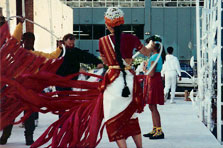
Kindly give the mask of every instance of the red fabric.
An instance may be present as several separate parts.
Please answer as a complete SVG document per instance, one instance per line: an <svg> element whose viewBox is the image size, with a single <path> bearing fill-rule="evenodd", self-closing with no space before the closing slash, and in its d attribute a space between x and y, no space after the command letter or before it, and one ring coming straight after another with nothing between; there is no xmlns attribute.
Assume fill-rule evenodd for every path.
<svg viewBox="0 0 223 148"><path fill-rule="evenodd" d="M79 73L65 77L62 77L54 74L64 59L49 60L45 58L36 56L24 49L20 47L16 39L12 38L6 41L4 45L0 47L0 57L1 77L0 81L1 87L0 93L1 97L0 100L1 104L0 117L1 115L0 129L2 129L8 125L23 122L33 112L40 112L45 113L50 112L57 114L62 110L66 111L62 118L52 124L35 142L31 147L38 147L44 144L50 140L52 140L50 147L95 147L100 141L101 137L98 139L99 130L102 137L103 128L101 124L103 117L103 99L99 89L101 82L90 82L73 80L71 79L79 74ZM47 93L43 93L43 89L49 86L72 87L86 89L88 90L84 92L76 91L70 91ZM13 123L13 121L24 109L28 113L17 122ZM103 79L103 77L93 74L83 73L82 74ZM3 42L4 38L0 38L0 41ZM54 96L58 94L59 98ZM62 126L61 130L58 126Z"/></svg>
<svg viewBox="0 0 223 148"><path fill-rule="evenodd" d="M106 122L106 127L108 135L110 141L115 141L120 139L127 138L130 136L136 135L141 133L139 126L138 120L131 120L132 115L137 111L142 113L144 106L144 104L142 100L143 97L142 92L139 81L139 78L137 78L133 70L129 71L134 75L134 79L133 88L134 88L133 95L133 100L130 104L125 110L114 117L110 119ZM106 58L107 64L109 66L118 65L114 51L107 35L99 40L99 49L104 58ZM120 73L120 69L109 69L105 75L104 79L102 83L102 90L106 89L106 86L111 83L118 77ZM132 36L127 35L123 35L122 41L126 41L125 42L129 41L129 39L124 37L134 37L131 35ZM132 55L133 49L136 46L129 46L128 52ZM132 45L134 45L135 41ZM128 47L127 44L126 47ZM125 49L127 48L122 48Z"/></svg>
<svg viewBox="0 0 223 148"><path fill-rule="evenodd" d="M164 105L164 90L162 82L161 74L158 72L156 72L153 77L146 76L145 84L144 85L144 99L146 103L147 104L155 104Z"/></svg>
<svg viewBox="0 0 223 148"><path fill-rule="evenodd" d="M1 97L0 100L1 104L0 117L1 115L0 129L2 129L8 125L22 122L27 119L32 112L40 112L45 113L50 112L57 114L61 111L66 111L62 117L50 125L48 129L35 141L31 147L39 147L52 139L50 146L53 147L96 147L100 141L102 136L104 126L101 125L103 117L103 96L99 89L102 83L100 82L90 82L73 80L71 79L80 73L63 77L54 74L64 59L50 60L42 57L38 57L26 50L20 47L16 39L10 37L0 38L0 43L4 43L0 48L0 62L1 72L0 83L1 87L0 93ZM88 89L84 92L76 91L68 91L48 93L43 93L43 89L49 86L72 87L77 88ZM13 123L13 121L24 109L28 113L17 122ZM81 73L85 75L97 77L104 80L102 82L109 82L110 76L104 78L93 74ZM133 112L137 110L137 106L134 99L132 108L128 115L129 119ZM4 34L9 34L8 30L5 30ZM100 132L100 138L98 138L99 130ZM2 30L1 26L0 33Z"/></svg>
<svg viewBox="0 0 223 148"><path fill-rule="evenodd" d="M114 141L119 140L125 138L123 139L127 139L130 136L136 135L141 133L140 127L139 126L138 119L132 120L131 118L132 116L135 112L137 107L135 103L136 102L132 102L125 110L114 117L110 119L106 122L106 128L108 135L110 143L112 141Z"/></svg>
<svg viewBox="0 0 223 148"><path fill-rule="evenodd" d="M0 43L0 47L2 47L2 45L6 42L6 38L7 40L10 36L8 23L7 22L3 24L0 28L0 39L1 37Z"/></svg>
<svg viewBox="0 0 223 148"><path fill-rule="evenodd" d="M138 37L135 36L131 34L122 34L121 37L121 41L120 50L123 58L132 58L134 47L136 50L140 50L142 47L143 46L138 38ZM103 45L101 41L99 39L99 50L102 54L103 52ZM111 39L115 46L115 38L112 34L111 37L110 35Z"/></svg>
<svg viewBox="0 0 223 148"><path fill-rule="evenodd" d="M101 53L102 53L104 58L106 58L107 62L108 62L107 65L109 66L118 65L118 63L116 59L115 52L112 46L108 37L109 36L105 36L105 37L100 38L99 42L99 46L101 43L101 47L99 49ZM141 77L136 76L134 71L132 70L129 71L134 75L134 83L133 99L134 101L137 105L137 112L142 112L144 107L143 96L142 91L143 93L143 91L140 86L140 79ZM103 91L105 90L107 85L111 83L118 77L120 73L120 69L109 69L106 73L102 82L101 89ZM122 34L123 39L127 39L129 38L124 38L124 36L128 36L126 37L130 36L126 34ZM128 50L131 51L131 53L134 47L132 47ZM136 45L140 44L136 41L137 42ZM132 36L130 37L136 37L134 36L130 35Z"/></svg>

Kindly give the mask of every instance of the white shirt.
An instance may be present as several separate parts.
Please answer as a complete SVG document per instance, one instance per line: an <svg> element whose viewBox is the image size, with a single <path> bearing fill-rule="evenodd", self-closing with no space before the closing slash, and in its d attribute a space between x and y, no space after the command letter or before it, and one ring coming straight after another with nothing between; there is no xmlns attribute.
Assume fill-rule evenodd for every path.
<svg viewBox="0 0 223 148"><path fill-rule="evenodd" d="M164 76L166 72L172 71L176 71L179 77L180 75L181 77L181 70L179 60L177 59L178 58L170 54L168 54L167 56L166 54L166 59L164 63L161 71L161 75L162 77Z"/></svg>

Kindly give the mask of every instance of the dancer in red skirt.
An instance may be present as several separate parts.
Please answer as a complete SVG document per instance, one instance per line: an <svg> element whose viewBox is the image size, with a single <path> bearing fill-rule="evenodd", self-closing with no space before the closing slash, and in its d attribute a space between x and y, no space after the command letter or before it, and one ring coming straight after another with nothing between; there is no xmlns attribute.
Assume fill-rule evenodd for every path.
<svg viewBox="0 0 223 148"><path fill-rule="evenodd" d="M152 116L153 126L153 130L147 134L142 135L151 139L163 139L164 137L164 133L162 132L161 125L160 115L158 110L157 108L157 104L162 105L164 105L164 96L162 80L161 75L162 63L162 58L160 57L157 63L150 73L148 75L146 79L144 90L144 97L146 101L147 104L149 104L149 106ZM155 48L153 48L153 53L148 62L147 69L149 69L154 63L158 56L158 54L160 49L159 44L156 44Z"/></svg>
<svg viewBox="0 0 223 148"><path fill-rule="evenodd" d="M141 148L142 146L141 131L139 125L137 116L134 114L137 112L142 112L143 106L140 102L142 98L142 92L139 81L136 80L135 72L131 69L133 50L135 48L141 53L147 56L151 54L152 47L147 48L142 45L140 41L136 36L129 34L125 34L121 32L121 25L124 24L124 19L122 10L116 7L111 7L113 8L109 8L105 14L105 22L106 26L111 33L111 34L104 37L100 38L99 43L99 50L103 61L109 68L105 75L104 80L104 84L102 84L102 88L104 88L103 99L104 118L108 135L110 141L116 141L117 145L121 148L127 148L126 139L131 135L136 145L136 147Z"/></svg>

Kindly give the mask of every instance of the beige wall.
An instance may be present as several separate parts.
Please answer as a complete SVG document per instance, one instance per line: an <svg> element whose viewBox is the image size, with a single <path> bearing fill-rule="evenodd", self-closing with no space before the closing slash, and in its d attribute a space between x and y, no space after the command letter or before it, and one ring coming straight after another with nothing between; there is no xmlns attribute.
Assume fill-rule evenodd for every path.
<svg viewBox="0 0 223 148"><path fill-rule="evenodd" d="M68 33L73 33L73 9L65 5L61 2L58 0L35 0L34 3L34 22L36 22L41 25L45 27L53 33L59 38L62 39L63 36ZM34 25L34 32L36 36L36 43L35 48L36 50L40 50L46 52L51 52L56 49L56 38L49 33L44 30L36 25Z"/></svg>
<svg viewBox="0 0 223 148"><path fill-rule="evenodd" d="M33 11L34 17L33 15L34 20L33 21L46 28L51 32L52 32L60 39L62 39L65 34L69 33L73 33L73 9L67 6L58 0L33 0L33 4L34 6ZM56 37L54 37L49 33L38 26L34 24L34 33L36 37L35 45L35 49L41 51L47 52L51 52L55 50L56 48ZM16 0L0 0L0 5L3 9L3 15L7 17L16 15ZM11 34L14 30L16 25L16 19L14 19L10 21L10 28ZM7 1L9 7L9 11L7 11Z"/></svg>
<svg viewBox="0 0 223 148"><path fill-rule="evenodd" d="M11 16L16 16L16 0L0 0L0 6L2 9L2 13L4 17L5 15L6 19ZM11 34L14 30L16 26L16 20L14 17L13 19L9 21L10 29ZM10 9L7 9L8 8Z"/></svg>

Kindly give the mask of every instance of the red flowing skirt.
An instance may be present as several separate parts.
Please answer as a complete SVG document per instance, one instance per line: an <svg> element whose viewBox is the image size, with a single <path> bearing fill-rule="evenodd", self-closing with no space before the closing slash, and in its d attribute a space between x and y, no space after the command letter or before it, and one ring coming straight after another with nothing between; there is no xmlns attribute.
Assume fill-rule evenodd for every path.
<svg viewBox="0 0 223 148"><path fill-rule="evenodd" d="M160 72L156 72L153 77L146 76L146 78L144 88L144 97L146 104L151 104L156 105L154 104L164 105L164 90L161 76Z"/></svg>
<svg viewBox="0 0 223 148"><path fill-rule="evenodd" d="M135 103L133 101L125 110L116 116L110 119L106 122L106 128L108 136L110 142L115 141L122 139L126 139L130 136L132 136L137 135L141 133L141 130L139 125L138 118L134 119L131 119L132 114L135 112L137 107Z"/></svg>

